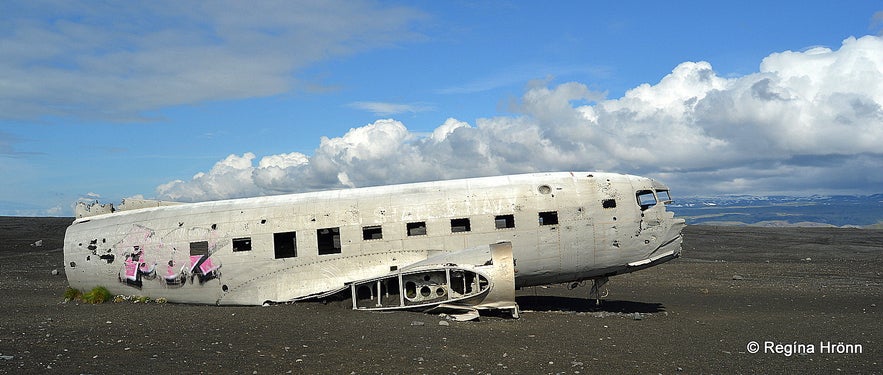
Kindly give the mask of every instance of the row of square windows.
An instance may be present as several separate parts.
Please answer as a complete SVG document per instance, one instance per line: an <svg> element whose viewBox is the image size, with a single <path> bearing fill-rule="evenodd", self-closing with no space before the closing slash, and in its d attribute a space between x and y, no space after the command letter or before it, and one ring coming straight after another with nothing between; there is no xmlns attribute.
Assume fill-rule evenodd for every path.
<svg viewBox="0 0 883 375"><path fill-rule="evenodd" d="M341 253L339 227L317 229L317 246L319 255L324 255ZM274 251L276 259L297 257L296 232L286 232L274 233ZM637 202L642 211L658 203L657 197L652 190L641 190L636 193ZM469 218L450 219L451 233L466 232L471 231L471 223ZM494 221L496 229L515 228L514 214L496 215ZM406 223L407 236L427 235L426 221ZM383 238L382 226L363 226L363 240L378 240ZM539 225L558 225L558 215L557 211L538 212ZM251 251L251 237L233 238L232 243L234 252ZM190 255L200 255L208 253L208 243L204 241L190 243ZM616 199L604 199L601 206L605 209L616 208ZM656 191L663 197L663 204L672 202L667 190Z"/></svg>
<svg viewBox="0 0 883 375"><path fill-rule="evenodd" d="M317 229L317 246L319 255L324 255L341 253L341 247L339 227ZM284 232L274 233L274 253L275 259L297 257L296 231ZM451 233L471 232L471 223L469 218L450 219ZM377 225L362 227L363 240L378 240L383 238L382 226ZM515 227L514 214L494 216L495 229L506 229ZM426 221L406 223L406 231L408 236L415 236L426 235ZM558 225L558 216L557 211L538 212L539 225ZM241 238L233 238L232 243L234 252L248 251L252 249L250 236ZM191 243L191 253L196 252L202 253L202 241Z"/></svg>

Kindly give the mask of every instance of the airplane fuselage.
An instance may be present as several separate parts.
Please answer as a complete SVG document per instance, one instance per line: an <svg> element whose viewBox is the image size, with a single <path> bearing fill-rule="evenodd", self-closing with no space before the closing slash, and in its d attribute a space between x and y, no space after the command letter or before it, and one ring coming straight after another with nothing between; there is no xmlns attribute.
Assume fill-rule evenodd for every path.
<svg viewBox="0 0 883 375"><path fill-rule="evenodd" d="M378 277L436 255L506 241L511 243L516 288L598 278L642 269L679 256L683 222L665 209L669 188L652 179L629 175L588 172L527 174L382 186L141 208L78 218L67 230L64 248L66 273L72 288L86 289L101 285L115 294L162 297L174 302L246 305L289 301L340 289L351 282Z"/></svg>

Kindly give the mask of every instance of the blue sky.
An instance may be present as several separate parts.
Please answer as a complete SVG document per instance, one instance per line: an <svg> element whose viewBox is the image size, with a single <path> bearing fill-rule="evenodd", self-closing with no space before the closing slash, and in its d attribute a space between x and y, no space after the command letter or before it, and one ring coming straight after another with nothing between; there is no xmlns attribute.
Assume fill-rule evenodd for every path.
<svg viewBox="0 0 883 375"><path fill-rule="evenodd" d="M258 2L174 2L11 1L0 3L0 180L0 215L72 215L72 204L80 198L116 202L128 196L193 201L436 179L551 170L602 170L652 176L670 184L675 195L757 194L866 194L883 192L883 27L883 7L876 1L682 2L481 2Z"/></svg>

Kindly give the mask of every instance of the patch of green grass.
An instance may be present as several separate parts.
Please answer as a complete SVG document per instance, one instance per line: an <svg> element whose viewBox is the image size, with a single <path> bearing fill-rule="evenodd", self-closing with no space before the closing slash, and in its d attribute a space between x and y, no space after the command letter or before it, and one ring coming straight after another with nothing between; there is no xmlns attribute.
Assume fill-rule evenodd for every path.
<svg viewBox="0 0 883 375"><path fill-rule="evenodd" d="M83 303L98 304L103 303L109 301L114 297L112 295L105 287L97 286L90 291L82 295L80 299Z"/></svg>
<svg viewBox="0 0 883 375"><path fill-rule="evenodd" d="M74 300L78 300L81 298L82 294L83 293L79 290L71 287L68 287L65 292L64 295L65 302L74 301Z"/></svg>
<svg viewBox="0 0 883 375"><path fill-rule="evenodd" d="M120 295L114 296L104 287L98 286L86 293L82 293L80 290L70 287L64 293L65 302L76 301L92 304L98 304L111 301L115 303L130 301L134 303L152 303L162 304L167 302L167 298L161 297L154 299L147 296L138 296L134 295L128 296Z"/></svg>
<svg viewBox="0 0 883 375"><path fill-rule="evenodd" d="M147 303L151 302L151 298L146 296L138 296L134 301L134 303Z"/></svg>

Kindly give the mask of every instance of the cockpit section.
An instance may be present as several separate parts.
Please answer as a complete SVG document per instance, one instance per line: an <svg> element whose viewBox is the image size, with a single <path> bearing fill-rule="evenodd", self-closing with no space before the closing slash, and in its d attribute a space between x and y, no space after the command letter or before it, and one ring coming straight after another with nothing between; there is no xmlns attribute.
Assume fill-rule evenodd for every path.
<svg viewBox="0 0 883 375"><path fill-rule="evenodd" d="M642 211L646 210L651 207L657 205L657 199L652 190L638 190L636 193L636 198L639 206L640 206Z"/></svg>
<svg viewBox="0 0 883 375"><path fill-rule="evenodd" d="M654 206L659 203L667 205L673 202L668 189L646 189L636 191L636 200L642 211Z"/></svg>
<svg viewBox="0 0 883 375"><path fill-rule="evenodd" d="M666 205L667 205L673 202L672 198L671 198L669 190L665 189L667 190L656 190L657 197L659 201Z"/></svg>

